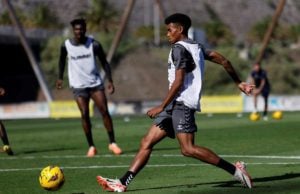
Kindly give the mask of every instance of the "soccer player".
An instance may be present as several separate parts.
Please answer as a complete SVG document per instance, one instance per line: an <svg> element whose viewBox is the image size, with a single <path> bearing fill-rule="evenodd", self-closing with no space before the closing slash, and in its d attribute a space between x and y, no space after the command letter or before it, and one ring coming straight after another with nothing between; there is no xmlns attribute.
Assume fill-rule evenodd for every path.
<svg viewBox="0 0 300 194"><path fill-rule="evenodd" d="M2 148L2 150L6 152L9 155L14 155L14 154L10 146L8 138L5 127L2 121L0 119L0 137L4 145ZM5 89L1 87L0 88L0 96L4 96L5 94Z"/></svg>
<svg viewBox="0 0 300 194"><path fill-rule="evenodd" d="M221 158L209 149L195 144L195 133L197 129L194 115L195 111L200 111L200 99L201 95L204 66L204 59L208 60L223 66L226 71L232 78L239 89L246 94L250 94L254 86L241 81L237 75L230 62L220 54L216 52L207 50L201 45L188 38L188 30L191 25L191 20L187 15L176 13L166 18L165 23L167 26L167 36L172 46L169 56L168 63L168 71L169 89L165 97L160 105L149 110L147 114L150 118L154 118L154 123L150 128L147 134L142 138L139 150L130 166L128 171L119 179L113 179L105 178L101 176L97 176L97 180L104 190L118 192L125 192L129 184L147 163L154 146L166 137L177 138L180 146L181 152L184 156L191 157L206 163L211 164L224 170L231 174L249 188L253 187L252 186L251 178L246 171L244 162L236 162L234 165Z"/></svg>
<svg viewBox="0 0 300 194"><path fill-rule="evenodd" d="M107 131L109 139L109 144L108 149L116 155L122 154L121 148L116 144L112 120L108 111L107 100L105 93L104 81L101 77L96 60L97 56L106 74L108 80L107 89L109 94L114 94L114 88L110 66L106 59L106 56L100 43L96 40L90 37L86 36L86 23L84 19L74 19L70 24L72 26L74 37L67 40L61 45L59 63L59 72L58 79L56 82L56 88L61 90L63 83L63 76L67 57L68 59L68 72L69 84L73 91L73 94L81 114L82 125L89 147L87 154L87 157L93 157L97 152L92 135L91 124L89 112L89 101L92 99L102 116L104 125Z"/></svg>
<svg viewBox="0 0 300 194"><path fill-rule="evenodd" d="M262 96L264 100L264 105L263 118L266 122L268 119L267 115L268 111L268 98L270 91L270 84L267 76L267 72L263 69L261 68L261 64L259 63L255 63L253 66L253 71L252 69L251 76L252 84L255 84L255 89L253 90L254 106L254 110L255 114L258 110L257 109L257 99L259 95L263 95Z"/></svg>

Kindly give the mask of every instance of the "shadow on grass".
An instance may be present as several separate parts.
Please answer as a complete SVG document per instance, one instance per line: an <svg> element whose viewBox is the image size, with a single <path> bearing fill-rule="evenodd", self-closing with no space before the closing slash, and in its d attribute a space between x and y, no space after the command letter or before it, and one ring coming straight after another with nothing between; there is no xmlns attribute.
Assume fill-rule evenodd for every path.
<svg viewBox="0 0 300 194"><path fill-rule="evenodd" d="M157 151L163 151L174 150L178 150L179 155L180 153L180 148L178 147L170 147L168 148L153 148L153 152L151 153L155 153ZM129 154L135 154L140 150L136 149L133 149L135 150L124 150L124 153Z"/></svg>
<svg viewBox="0 0 300 194"><path fill-rule="evenodd" d="M222 188L226 187L231 188L235 187L237 188L241 188L241 184L239 182L235 181L219 181L215 182L208 182L204 183L188 184L176 185L157 187L153 187L141 189L128 190L131 192L136 192L149 190L153 190L170 189L175 188L179 189L184 188L191 188L203 185L213 185L213 187L222 187ZM278 181L291 179L300 177L300 173L289 173L281 175L265 177L255 178L252 180L254 184L254 188L252 189L259 188L255 186L255 183L264 182ZM219 190L215 192L218 192L219 194L220 190ZM188 191L187 191L187 193L193 193ZM274 191L275 190L271 191L274 192Z"/></svg>
<svg viewBox="0 0 300 194"><path fill-rule="evenodd" d="M291 179L300 177L300 173L289 173L285 174L276 176L264 177L256 178L252 179L252 181L255 187L255 183L264 182L274 181L283 180ZM233 185L237 182L235 181L227 181L229 182L224 182L220 184L215 186L216 187L233 187Z"/></svg>
<svg viewBox="0 0 300 194"><path fill-rule="evenodd" d="M21 152L14 153L15 156L25 154L29 154L40 153L55 152L64 151L77 149L75 148L56 148L54 149L48 149L38 150L40 149L34 150L29 150Z"/></svg>

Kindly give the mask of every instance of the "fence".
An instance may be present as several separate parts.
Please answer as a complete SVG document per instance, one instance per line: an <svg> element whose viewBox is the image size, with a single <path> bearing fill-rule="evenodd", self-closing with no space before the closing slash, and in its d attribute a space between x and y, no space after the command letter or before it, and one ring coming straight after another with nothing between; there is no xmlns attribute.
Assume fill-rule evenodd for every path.
<svg viewBox="0 0 300 194"><path fill-rule="evenodd" d="M10 104L0 105L0 119L15 119L38 118L65 118L80 117L80 114L76 104L74 101L56 101L51 103L43 102L31 102L15 104ZM253 112L253 100L251 96L238 95L240 96L205 96L201 99L202 109L201 113L234 113ZM151 102L109 102L108 104L109 110L112 115L124 115L145 114L150 108L159 104L159 101L155 101ZM268 100L269 110L274 111L278 110L285 111L300 111L300 96L291 96L271 95ZM94 105L92 101L90 104L91 115L99 115L98 110L93 109ZM259 96L258 103L258 110L263 111L263 99Z"/></svg>

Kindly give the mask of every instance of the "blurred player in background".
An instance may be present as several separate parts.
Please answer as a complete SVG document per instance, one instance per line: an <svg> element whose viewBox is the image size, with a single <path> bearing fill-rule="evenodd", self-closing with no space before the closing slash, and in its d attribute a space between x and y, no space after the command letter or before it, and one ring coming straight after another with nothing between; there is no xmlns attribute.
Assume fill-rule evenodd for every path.
<svg viewBox="0 0 300 194"><path fill-rule="evenodd" d="M6 152L9 155L14 155L14 154L10 146L8 138L5 127L2 121L0 119L0 137L4 145L2 148L2 150ZM1 87L0 88L0 96L4 96L5 94L5 89Z"/></svg>
<svg viewBox="0 0 300 194"><path fill-rule="evenodd" d="M166 137L177 138L180 146L181 152L184 156L190 157L223 169L232 175L244 185L250 189L252 185L251 179L245 169L245 164L239 161L234 164L229 163L207 148L195 144L195 133L197 129L194 115L196 111L200 111L200 100L202 88L202 83L204 71L204 60L208 60L221 65L232 78L238 88L247 95L250 94L254 86L241 81L229 61L219 53L207 50L200 44L188 38L187 34L191 24L190 18L186 15L177 13L170 16L165 19L165 23L167 26L167 36L172 46L169 56L168 65L168 71L169 89L163 102L160 105L149 110L146 114L151 118L155 118L154 123L141 141L140 148L127 172L119 179L111 179L97 176L97 180L104 190L118 192L125 192L129 184L134 178L143 168L147 164L154 146Z"/></svg>
<svg viewBox="0 0 300 194"><path fill-rule="evenodd" d="M118 156L122 151L116 143L115 138L112 120L108 111L107 100L105 93L104 81L101 77L96 60L97 56L106 74L106 78L108 79L107 90L109 94L114 94L114 87L109 63L107 62L105 54L100 43L92 38L85 35L86 31L86 23L84 19L74 19L71 23L74 35L74 37L66 40L62 45L60 50L59 67L59 76L56 85L57 89L61 89L63 84L63 76L67 57L68 59L68 72L69 84L73 91L74 97L78 105L78 107L81 113L82 126L86 136L89 147L87 154L88 157L93 157L97 152L93 139L92 132L92 126L89 113L89 101L92 99L102 116L104 125L107 131L109 139L109 144L108 149Z"/></svg>
<svg viewBox="0 0 300 194"><path fill-rule="evenodd" d="M253 66L253 69L251 73L251 81L255 86L255 88L253 92L254 102L254 112L256 113L258 112L257 105L257 99L259 95L263 95L262 96L264 100L263 120L268 120L267 113L268 115L268 98L270 91L270 84L267 76L267 72L263 69L261 68L261 64L257 63L256 62Z"/></svg>

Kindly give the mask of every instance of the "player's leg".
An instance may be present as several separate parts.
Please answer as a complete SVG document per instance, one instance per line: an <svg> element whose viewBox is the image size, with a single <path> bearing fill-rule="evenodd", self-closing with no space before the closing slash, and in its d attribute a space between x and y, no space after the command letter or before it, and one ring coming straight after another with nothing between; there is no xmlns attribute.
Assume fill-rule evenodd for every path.
<svg viewBox="0 0 300 194"><path fill-rule="evenodd" d="M82 127L84 131L89 147L87 154L88 157L93 157L96 153L97 152L95 147L92 134L92 129L91 131L92 125L90 120L89 109L89 98L87 97L79 96L77 97L76 98L76 102L80 111L81 115L81 119Z"/></svg>
<svg viewBox="0 0 300 194"><path fill-rule="evenodd" d="M2 149L9 155L13 155L14 154L10 146L8 138L5 127L1 120L0 121L0 137L4 145Z"/></svg>
<svg viewBox="0 0 300 194"><path fill-rule="evenodd" d="M258 94L253 94L254 110L253 112L256 113L258 112L257 106L257 102Z"/></svg>
<svg viewBox="0 0 300 194"><path fill-rule="evenodd" d="M108 134L109 140L109 150L113 152L114 154L118 155L122 153L122 151L120 147L116 144L115 136L114 132L112 119L110 114L108 110L107 101L104 91L102 88L97 88L91 92L91 97L93 100L100 113L102 116L103 122Z"/></svg>
<svg viewBox="0 0 300 194"><path fill-rule="evenodd" d="M156 125L152 125L149 130L147 134L142 138L138 152L133 160L129 169L120 179L110 179L99 176L97 176L97 180L99 184L104 188L102 189L109 191L122 192L126 191L127 187L139 171L143 169L143 168L147 163L149 159L154 145L155 145L167 136L167 132L164 130L160 129L160 127Z"/></svg>
<svg viewBox="0 0 300 194"><path fill-rule="evenodd" d="M5 128L1 120L0 123L0 136L2 141L4 145L9 145L9 142Z"/></svg>
<svg viewBox="0 0 300 194"><path fill-rule="evenodd" d="M151 153L154 146L167 136L167 134L165 130L163 130L158 126L154 124L155 125L152 125L148 132L142 139L140 145L139 150L134 159L130 167L129 171L133 172L136 174L145 166L148 161L149 158Z"/></svg>
<svg viewBox="0 0 300 194"><path fill-rule="evenodd" d="M163 139L166 137L175 138L174 127L173 129L172 118L172 113L171 109L172 105L170 105L154 119L154 123L149 129L147 134L143 137L141 141L139 150L131 164L129 171L127 171L121 179L120 179L123 184L127 186L135 175L145 166L148 161L152 151L153 147Z"/></svg>
<svg viewBox="0 0 300 194"><path fill-rule="evenodd" d="M176 103L173 110L172 117L172 123L173 127L176 132L176 137L179 143L181 150L181 152L184 156L191 157L195 158L207 163L215 165L219 162L220 158L214 153L210 150L204 147L201 147L194 144L195 138L194 140L194 135L197 130L197 127L195 121L195 110L191 109L183 104L184 103L177 102Z"/></svg>
<svg viewBox="0 0 300 194"><path fill-rule="evenodd" d="M268 113L268 101L269 91L265 90L267 91L263 91L262 94L264 101L264 109L263 114L263 118L266 122L268 119L267 115Z"/></svg>
<svg viewBox="0 0 300 194"><path fill-rule="evenodd" d="M231 174L234 175L235 171L235 166L228 162L220 158L219 156L209 149L205 147L199 146L194 144L194 133L177 133L176 137L177 137L179 144L180 144L181 152L184 156L191 157L203 161L203 162L217 166L225 170Z"/></svg>
<svg viewBox="0 0 300 194"><path fill-rule="evenodd" d="M202 161L206 163L211 164L222 169L223 169L232 175L243 184L243 185L249 187L247 188L252 188L252 183L251 178L245 169L245 164L242 162L238 162L234 165L223 159L219 157L219 156L209 149L205 147L199 146L194 144L194 133L178 133L176 136L179 142L181 149L181 153L185 156L194 158Z"/></svg>
<svg viewBox="0 0 300 194"><path fill-rule="evenodd" d="M177 133L176 136L178 140L181 150L181 152L184 156L191 157L195 158L209 164L216 165L219 163L220 159L220 157L218 156L213 152L207 148L199 146L194 144L194 133Z"/></svg>
<svg viewBox="0 0 300 194"><path fill-rule="evenodd" d="M182 103L177 102L174 107L172 116L172 120L173 128L175 129L176 133L176 137L179 143L181 150L181 152L184 156L196 158L197 159L210 164L217 165L220 159L215 153L208 149L207 148L198 146L194 144L194 135L197 130L197 127L195 121L195 110L189 108Z"/></svg>
<svg viewBox="0 0 300 194"><path fill-rule="evenodd" d="M242 177L239 175L245 175L247 180L246 182L242 182L243 184L247 184L248 187L252 187L251 179L242 166L240 171L235 165L228 162L221 158L211 150L205 147L195 145L195 141L194 137L196 130L197 132L197 127L195 123L195 119L194 115L195 111L189 108L181 103L176 103L173 112L172 116L173 126L176 132L176 136L179 143L181 149L181 153L185 156L194 158L209 164L216 166L225 170L229 173L240 179ZM240 173L241 170L246 173ZM241 179L244 180L246 179Z"/></svg>
<svg viewBox="0 0 300 194"><path fill-rule="evenodd" d="M181 152L184 156L191 157L202 161L206 163L214 165L224 169L225 170L231 174L234 175L235 171L235 166L228 162L220 158L219 156L209 149L205 147L199 146L194 144L194 133L177 133L176 137L177 137L179 144L180 144Z"/></svg>
<svg viewBox="0 0 300 194"><path fill-rule="evenodd" d="M109 139L110 143L115 142L115 140L112 120L110 115L108 111L107 102L107 100L104 91L100 90L98 90L93 92L92 91L91 97L93 100L97 108L102 116L103 120L104 126L108 132L109 134Z"/></svg>

